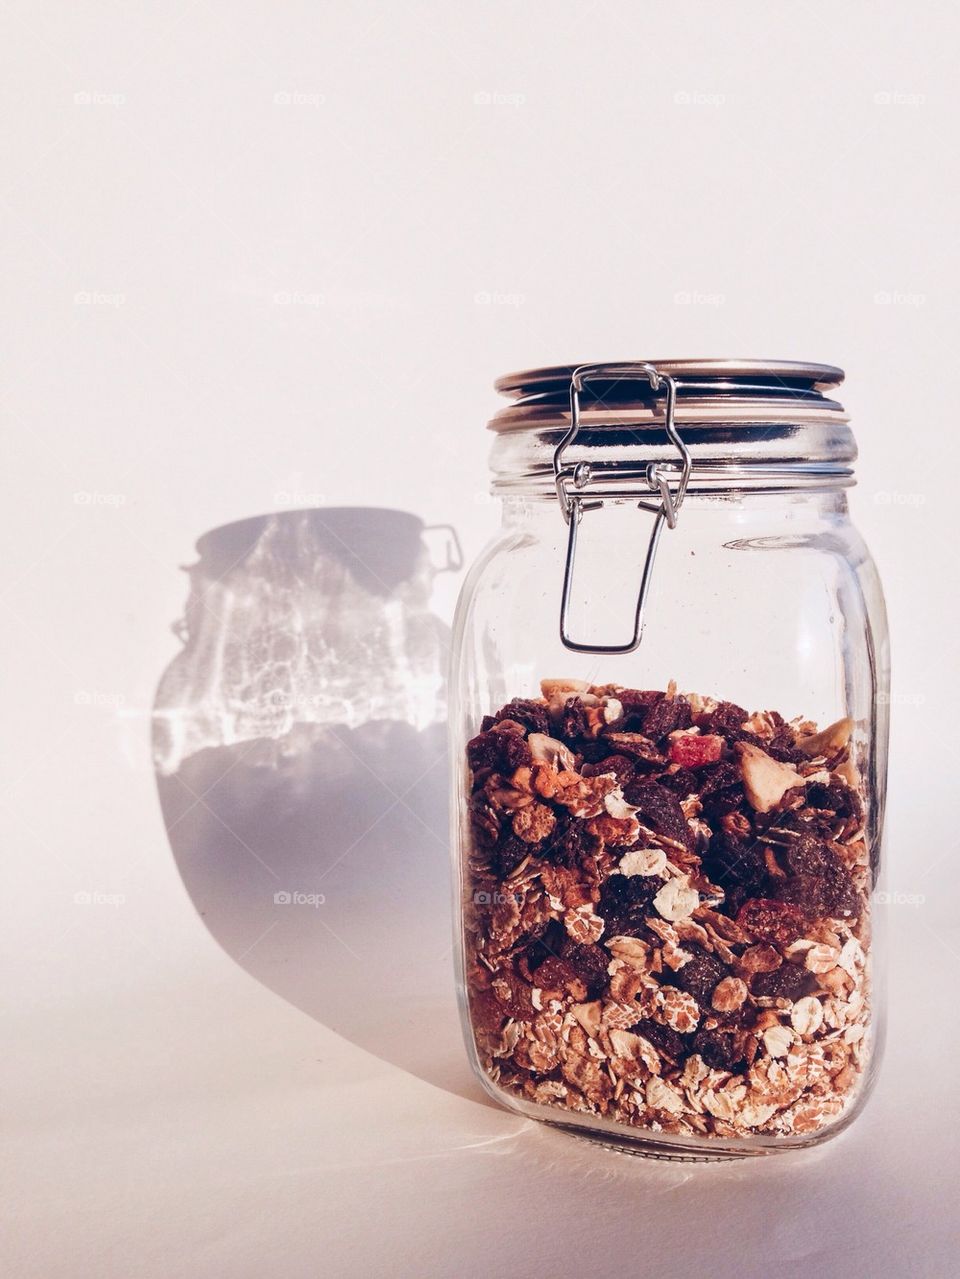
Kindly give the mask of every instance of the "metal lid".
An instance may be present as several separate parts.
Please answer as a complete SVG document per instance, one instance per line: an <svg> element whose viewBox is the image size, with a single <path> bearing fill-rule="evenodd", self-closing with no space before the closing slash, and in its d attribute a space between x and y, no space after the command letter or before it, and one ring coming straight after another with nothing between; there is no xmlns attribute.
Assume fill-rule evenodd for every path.
<svg viewBox="0 0 960 1279"><path fill-rule="evenodd" d="M781 391L788 386L817 391L824 387L838 385L844 381L844 371L837 366L788 360L695 358L691 359L652 359L644 362L652 365L680 382L730 383L744 388L767 389L773 392ZM498 392L513 399L553 392L567 392L575 369L594 362L582 361L576 364L531 369L501 376L494 384ZM622 383L641 388L640 383Z"/></svg>
<svg viewBox="0 0 960 1279"><path fill-rule="evenodd" d="M836 366L796 361L749 359L669 359L645 361L675 381L678 419L691 422L800 419L827 414L833 419L844 412L841 404L824 393L843 382L845 372ZM568 421L571 378L577 368L593 368L590 382L583 387L582 406L585 420L599 425L615 411L617 423L642 422L658 412L658 395L644 377L612 375L607 378L599 369L621 370L642 363L638 361L621 364L553 366L508 374L496 380L495 389L510 400L489 423L492 430L506 431L544 425L551 419Z"/></svg>

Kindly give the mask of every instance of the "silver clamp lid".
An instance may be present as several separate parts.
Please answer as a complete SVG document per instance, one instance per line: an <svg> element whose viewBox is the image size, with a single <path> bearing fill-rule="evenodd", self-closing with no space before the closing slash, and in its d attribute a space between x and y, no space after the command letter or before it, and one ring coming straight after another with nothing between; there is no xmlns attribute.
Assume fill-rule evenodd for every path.
<svg viewBox="0 0 960 1279"><path fill-rule="evenodd" d="M553 468L556 491L562 514L568 526L568 537L560 611L560 638L566 648L581 653L622 654L637 650L641 641L644 610L662 527L675 528L690 478L691 455L674 424L678 380L649 363L581 365L573 370L569 389L571 425L554 451ZM581 462L572 467L563 465L563 454L578 436L581 420L580 397L586 382L600 379L615 384L630 379L644 379L664 401L663 423L668 439L677 448L680 458L679 467L651 461L646 471L646 481L652 493L659 493L659 500L639 499L637 507L655 514L637 598L632 638L625 644L581 644L569 636L569 616L579 524L585 512L601 508L605 499L636 498L635 492L604 490L604 498L589 498L586 492L591 476L590 464Z"/></svg>

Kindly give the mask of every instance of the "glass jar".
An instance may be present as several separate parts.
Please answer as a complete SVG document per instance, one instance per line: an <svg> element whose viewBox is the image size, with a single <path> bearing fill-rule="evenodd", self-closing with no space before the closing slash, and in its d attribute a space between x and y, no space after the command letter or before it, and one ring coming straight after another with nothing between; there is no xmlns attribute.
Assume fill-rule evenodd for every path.
<svg viewBox="0 0 960 1279"><path fill-rule="evenodd" d="M496 387L511 399L492 421L494 490L503 500L503 526L465 580L455 624L450 690L454 831L460 889L460 992L469 1053L487 1092L511 1109L639 1153L687 1159L753 1154L806 1146L841 1131L861 1109L875 1076L883 1036L870 905L880 871L887 742L888 645L882 591L868 550L848 518L847 497L857 448L834 389L844 376L834 367L783 362L703 360L553 368L502 378Z"/></svg>

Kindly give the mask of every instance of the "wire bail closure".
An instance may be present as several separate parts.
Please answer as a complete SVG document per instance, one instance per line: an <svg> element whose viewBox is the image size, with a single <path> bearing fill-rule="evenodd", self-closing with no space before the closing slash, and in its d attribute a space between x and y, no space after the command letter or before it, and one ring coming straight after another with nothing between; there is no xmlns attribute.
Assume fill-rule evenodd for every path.
<svg viewBox="0 0 960 1279"><path fill-rule="evenodd" d="M686 493L692 464L689 450L676 429L675 416L677 381L648 363L582 365L573 371L570 384L570 426L554 452L553 467L558 503L569 530L560 611L560 639L567 649L582 653L623 654L635 651L640 645L643 626L643 616L655 558L663 525L673 530ZM564 452L576 440L581 424L580 396L585 384L599 378L618 382L630 379L646 379L653 391L664 396L664 427L667 437L680 453L681 467L653 462L646 468L646 481L651 491L659 495L659 501L641 498L636 506L655 515L647 550L636 605L632 639L624 645L582 644L572 639L568 632L570 602L572 593L578 529L585 512L602 508L604 500L635 497L635 493L607 490L604 498L587 496L586 489L592 478L590 463L581 462L571 467L562 465ZM678 475L677 484L671 490L670 479Z"/></svg>

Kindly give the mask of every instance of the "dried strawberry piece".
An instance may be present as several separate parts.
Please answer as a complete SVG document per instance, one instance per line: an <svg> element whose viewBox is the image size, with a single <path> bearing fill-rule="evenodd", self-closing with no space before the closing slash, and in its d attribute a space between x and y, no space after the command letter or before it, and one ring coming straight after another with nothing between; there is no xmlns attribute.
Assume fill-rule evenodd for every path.
<svg viewBox="0 0 960 1279"><path fill-rule="evenodd" d="M686 1048L685 1041L681 1035L670 1027L656 1022L650 1019L642 1019L631 1028L632 1033L640 1035L648 1041L656 1050L659 1054L664 1055L676 1061L684 1055Z"/></svg>
<svg viewBox="0 0 960 1279"><path fill-rule="evenodd" d="M804 996L811 987L812 983L810 974L803 968L789 962L785 962L775 970L768 972L757 972L751 979L751 991L757 997L785 998L794 1002Z"/></svg>
<svg viewBox="0 0 960 1279"><path fill-rule="evenodd" d="M651 740L657 740L676 730L689 727L692 721L692 717L689 703L682 697L669 698L664 696L650 706L644 714L640 731Z"/></svg>
<svg viewBox="0 0 960 1279"><path fill-rule="evenodd" d="M719 761L723 752L724 742L722 737L714 735L687 734L672 740L668 753L671 761L685 768L696 769Z"/></svg>
<svg viewBox="0 0 960 1279"><path fill-rule="evenodd" d="M792 904L767 898L750 898L740 908L737 915L737 923L746 931L761 939L784 945L788 945L802 936L805 929L805 920L803 912Z"/></svg>
<svg viewBox="0 0 960 1279"><path fill-rule="evenodd" d="M633 780L636 772L636 767L633 761L624 754L610 754L593 763L585 764L580 771L584 777L593 777L612 773L622 786Z"/></svg>
<svg viewBox="0 0 960 1279"><path fill-rule="evenodd" d="M694 837L688 825L678 798L673 792L657 782L637 779L623 790L628 803L637 807L637 816L641 823L659 834L677 842L692 852L695 848Z"/></svg>
<svg viewBox="0 0 960 1279"><path fill-rule="evenodd" d="M709 1004L711 995L718 982L728 975L728 969L717 957L696 944L684 943L683 949L691 953L693 957L674 974L673 984L693 996L699 1005L704 1006Z"/></svg>
<svg viewBox="0 0 960 1279"><path fill-rule="evenodd" d="M709 1068L719 1070L730 1070L742 1060L742 1055L737 1051L735 1034L717 1029L700 1029L692 1040L692 1052L699 1054Z"/></svg>
<svg viewBox="0 0 960 1279"><path fill-rule="evenodd" d="M499 710L494 717L494 724L509 719L524 726L528 731L549 734L550 730L549 714L546 706L538 701L517 698L512 700Z"/></svg>

